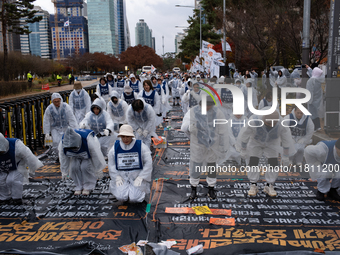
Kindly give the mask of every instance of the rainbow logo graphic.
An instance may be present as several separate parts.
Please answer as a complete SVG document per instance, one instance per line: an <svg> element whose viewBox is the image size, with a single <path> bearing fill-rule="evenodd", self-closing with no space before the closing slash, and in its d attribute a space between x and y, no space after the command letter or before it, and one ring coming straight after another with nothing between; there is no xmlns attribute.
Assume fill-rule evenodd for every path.
<svg viewBox="0 0 340 255"><path fill-rule="evenodd" d="M220 97L216 90L211 86L205 83L199 82L197 83L204 86L205 86L211 90L217 97L218 98L221 105L222 107L222 102ZM201 90L207 93L214 101L215 105L217 105L217 103L212 93L208 90L203 88L198 88Z"/></svg>

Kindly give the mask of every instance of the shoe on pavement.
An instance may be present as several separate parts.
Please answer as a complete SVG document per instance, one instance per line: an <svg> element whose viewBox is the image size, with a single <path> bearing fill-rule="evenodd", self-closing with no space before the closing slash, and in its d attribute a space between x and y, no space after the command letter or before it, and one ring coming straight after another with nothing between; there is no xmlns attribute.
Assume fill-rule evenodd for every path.
<svg viewBox="0 0 340 255"><path fill-rule="evenodd" d="M74 193L74 195L81 195L82 191L80 190L76 190Z"/></svg>
<svg viewBox="0 0 340 255"><path fill-rule="evenodd" d="M173 104L174 107L176 105L174 101Z"/></svg>
<svg viewBox="0 0 340 255"><path fill-rule="evenodd" d="M209 187L208 193L207 194L210 199L215 200L217 196L216 195L216 190L215 192L214 187Z"/></svg>
<svg viewBox="0 0 340 255"><path fill-rule="evenodd" d="M323 193L318 190L317 189L316 198L317 200L321 201L325 201L325 193Z"/></svg>
<svg viewBox="0 0 340 255"><path fill-rule="evenodd" d="M190 199L193 200L197 198L197 187L191 186L191 190L192 188L191 192Z"/></svg>
<svg viewBox="0 0 340 255"><path fill-rule="evenodd" d="M256 184L251 184L250 188L248 192L248 196L256 196L256 195L258 192L258 188Z"/></svg>
<svg viewBox="0 0 340 255"><path fill-rule="evenodd" d="M86 196L90 194L90 190L83 190L82 193L82 195L86 195Z"/></svg>
<svg viewBox="0 0 340 255"><path fill-rule="evenodd" d="M277 196L277 193L274 188L272 184L268 185L270 186L267 185L265 186L263 192L267 193L269 196L273 197Z"/></svg>
<svg viewBox="0 0 340 255"><path fill-rule="evenodd" d="M329 192L327 193L327 197L334 200L339 201L340 201L340 197L337 191L337 188L331 188Z"/></svg>
<svg viewBox="0 0 340 255"><path fill-rule="evenodd" d="M176 106L180 106L179 102L178 104L177 102Z"/></svg>

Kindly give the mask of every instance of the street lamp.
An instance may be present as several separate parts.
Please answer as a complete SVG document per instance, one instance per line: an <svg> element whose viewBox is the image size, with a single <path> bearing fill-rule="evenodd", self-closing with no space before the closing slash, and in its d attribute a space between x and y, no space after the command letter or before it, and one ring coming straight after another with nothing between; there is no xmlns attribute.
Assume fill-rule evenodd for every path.
<svg viewBox="0 0 340 255"><path fill-rule="evenodd" d="M86 61L87 65L87 73L88 71L88 64L89 62L93 62L95 60L88 60L90 61Z"/></svg>
<svg viewBox="0 0 340 255"><path fill-rule="evenodd" d="M201 25L202 17L202 10L201 5L199 5L200 11L200 51L202 48L202 23ZM175 5L175 7L183 7L196 9L196 7L194 6L179 5L177 5L179 4Z"/></svg>

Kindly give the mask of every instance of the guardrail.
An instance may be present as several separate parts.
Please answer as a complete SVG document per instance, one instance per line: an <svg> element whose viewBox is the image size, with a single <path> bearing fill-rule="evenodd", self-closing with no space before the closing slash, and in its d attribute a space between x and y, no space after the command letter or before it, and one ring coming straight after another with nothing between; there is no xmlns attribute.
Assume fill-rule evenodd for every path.
<svg viewBox="0 0 340 255"><path fill-rule="evenodd" d="M48 93L33 95L26 97L21 97L21 98L0 103L0 111L1 115L0 120L0 131L5 137L12 138L17 138L22 140L24 144L28 146L32 151L44 147L43 120L44 112L51 102L51 93ZM69 96L73 90L59 91L64 101L68 104ZM96 85L85 87L84 88L90 96L96 92Z"/></svg>

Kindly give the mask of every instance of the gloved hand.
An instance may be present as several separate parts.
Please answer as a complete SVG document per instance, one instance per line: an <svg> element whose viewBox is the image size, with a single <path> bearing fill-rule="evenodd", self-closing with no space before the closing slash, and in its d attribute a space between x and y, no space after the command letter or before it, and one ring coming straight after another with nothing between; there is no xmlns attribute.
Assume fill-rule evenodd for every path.
<svg viewBox="0 0 340 255"><path fill-rule="evenodd" d="M62 181L67 181L65 180L69 179L69 177L66 173L62 173Z"/></svg>
<svg viewBox="0 0 340 255"><path fill-rule="evenodd" d="M109 136L110 132L108 129L104 129L104 131L103 132L105 136Z"/></svg>
<svg viewBox="0 0 340 255"><path fill-rule="evenodd" d="M139 129L136 130L138 131L136 131L139 136L142 136L143 135L143 131L140 127Z"/></svg>
<svg viewBox="0 0 340 255"><path fill-rule="evenodd" d="M304 140L302 139L301 139L296 143L300 144L304 144Z"/></svg>
<svg viewBox="0 0 340 255"><path fill-rule="evenodd" d="M289 157L284 156L281 158L281 162L283 166L289 166L290 163L289 158Z"/></svg>
<svg viewBox="0 0 340 255"><path fill-rule="evenodd" d="M246 159L248 155L247 156L247 152L245 148L242 148L240 152L240 155L242 159Z"/></svg>
<svg viewBox="0 0 340 255"><path fill-rule="evenodd" d="M121 176L118 175L116 178L116 186L119 187L123 185L124 183L124 182Z"/></svg>
<svg viewBox="0 0 340 255"><path fill-rule="evenodd" d="M143 179L141 177L137 177L134 182L133 185L137 187L141 186Z"/></svg>
<svg viewBox="0 0 340 255"><path fill-rule="evenodd" d="M86 129L86 124L84 123L80 125L80 129Z"/></svg>
<svg viewBox="0 0 340 255"><path fill-rule="evenodd" d="M50 134L46 134L45 136L45 140L52 140L52 136Z"/></svg>
<svg viewBox="0 0 340 255"><path fill-rule="evenodd" d="M150 133L149 132L148 130L144 130L143 132L143 136L146 137L148 137L146 136Z"/></svg>

